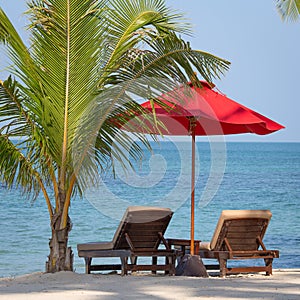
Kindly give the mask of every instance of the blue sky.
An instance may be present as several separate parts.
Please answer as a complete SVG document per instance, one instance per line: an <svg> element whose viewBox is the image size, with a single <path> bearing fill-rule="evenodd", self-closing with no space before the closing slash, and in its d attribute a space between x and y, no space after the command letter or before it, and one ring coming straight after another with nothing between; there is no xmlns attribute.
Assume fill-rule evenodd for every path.
<svg viewBox="0 0 300 300"><path fill-rule="evenodd" d="M254 0L250 1L236 0L213 0L209 1L199 0L166 0L167 5L180 12L184 12L187 19L193 26L193 37L184 37L189 40L193 48L209 52L226 59L232 63L230 69L222 79L215 82L218 89L224 93L230 98L245 105L274 120L284 125L285 129L267 136L259 136L247 134L236 136L226 136L226 141L277 141L300 142L300 96L297 87L300 82L300 61L299 57L300 49L300 20L296 23L283 23L277 13L274 0ZM0 5L8 15L19 32L25 39L24 28L27 19L21 14L26 10L25 1L21 0L0 0Z"/></svg>

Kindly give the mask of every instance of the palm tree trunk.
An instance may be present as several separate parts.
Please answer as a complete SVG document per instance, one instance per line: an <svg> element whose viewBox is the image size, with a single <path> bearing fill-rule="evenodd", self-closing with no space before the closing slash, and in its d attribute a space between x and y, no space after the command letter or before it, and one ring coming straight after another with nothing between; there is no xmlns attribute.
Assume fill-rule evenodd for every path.
<svg viewBox="0 0 300 300"><path fill-rule="evenodd" d="M68 247L68 241L69 233L72 228L72 224L70 218L68 217L67 225L64 229L60 229L60 222L62 217L62 213L58 213L53 216L51 224L52 230L52 236L49 242L50 252L48 259L46 263L46 272L50 272L52 273L60 271L73 271L73 252L71 248L72 247Z"/></svg>

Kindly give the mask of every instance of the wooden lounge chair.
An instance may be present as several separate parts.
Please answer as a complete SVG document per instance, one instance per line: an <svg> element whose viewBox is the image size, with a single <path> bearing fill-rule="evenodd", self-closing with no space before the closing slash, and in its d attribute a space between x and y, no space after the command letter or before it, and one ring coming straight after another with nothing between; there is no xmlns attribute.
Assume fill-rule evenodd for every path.
<svg viewBox="0 0 300 300"><path fill-rule="evenodd" d="M85 258L86 274L92 271L107 270L122 270L121 274L124 275L131 271L151 271L155 273L160 270L171 275L175 275L175 267L176 251L170 249L164 238L164 234L174 212L167 208L132 206L128 207L116 231L112 241L108 242L101 242L81 244L77 244L78 253L79 257ZM121 264L92 265L92 259L97 257L119 257L121 260ZM138 257L152 257L152 264L138 264ZM163 264L157 264L159 257L165 257ZM163 249L159 248L161 244L165 247ZM131 263L127 262L130 257Z"/></svg>
<svg viewBox="0 0 300 300"><path fill-rule="evenodd" d="M217 259L219 262L220 275L224 278L227 274L257 272L266 272L266 276L272 274L272 265L273 259L279 257L279 250L267 250L263 242L263 238L272 215L269 210L224 210L221 214L213 236L210 243L200 242L199 248L199 253L202 258ZM229 268L227 265L228 260L246 260L250 259L264 259L264 266L257 266L235 267Z"/></svg>

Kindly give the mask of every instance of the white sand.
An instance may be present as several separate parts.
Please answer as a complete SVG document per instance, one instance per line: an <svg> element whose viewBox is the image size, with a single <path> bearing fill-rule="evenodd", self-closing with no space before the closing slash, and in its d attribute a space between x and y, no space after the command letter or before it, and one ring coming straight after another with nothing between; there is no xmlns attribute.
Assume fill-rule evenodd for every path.
<svg viewBox="0 0 300 300"><path fill-rule="evenodd" d="M119 275L107 275L95 274L88 275L69 272L61 272L54 274L37 273L10 278L0 278L0 300L9 299L35 300L46 299L57 299L90 300L103 299L107 300L114 299L154 299L158 300L171 299L253 299L300 299L300 270L290 269L288 270L273 270L273 276L265 276L262 274L228 277L224 279L217 277L204 278L188 277L174 277L158 275L130 275L122 277Z"/></svg>

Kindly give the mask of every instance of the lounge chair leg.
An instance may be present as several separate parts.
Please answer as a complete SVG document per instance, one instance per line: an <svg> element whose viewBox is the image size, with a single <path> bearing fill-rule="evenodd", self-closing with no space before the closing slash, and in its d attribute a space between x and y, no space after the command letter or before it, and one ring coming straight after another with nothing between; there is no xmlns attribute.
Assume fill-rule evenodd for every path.
<svg viewBox="0 0 300 300"><path fill-rule="evenodd" d="M132 264L136 265L137 261L137 257L135 256L131 256L130 258L131 264Z"/></svg>
<svg viewBox="0 0 300 300"><path fill-rule="evenodd" d="M227 264L227 260L222 258L219 259L220 271L220 275L221 277L225 277L226 275Z"/></svg>
<svg viewBox="0 0 300 300"><path fill-rule="evenodd" d="M88 257L83 258L85 259L85 268L86 274L90 274L90 269L92 258Z"/></svg>
<svg viewBox="0 0 300 300"><path fill-rule="evenodd" d="M176 270L175 271L175 266L176 256L174 255L169 257L168 256L168 260L170 268L169 275L171 276L175 276Z"/></svg>
<svg viewBox="0 0 300 300"><path fill-rule="evenodd" d="M130 261L132 266L131 273L137 272L135 268L136 264L137 266L137 261L138 257L133 255L131 256L130 257Z"/></svg>
<svg viewBox="0 0 300 300"><path fill-rule="evenodd" d="M121 276L127 275L128 273L128 267L127 269L128 261L128 257L120 257L121 261Z"/></svg>
<svg viewBox="0 0 300 300"><path fill-rule="evenodd" d="M172 269L171 271L172 266L172 261L171 261L169 256L166 256L165 259L165 265L168 266L169 269L167 270L166 268L165 273L166 276L168 274L171 275Z"/></svg>
<svg viewBox="0 0 300 300"><path fill-rule="evenodd" d="M158 260L156 256L153 256L152 259L152 265L157 265L157 260ZM151 272L152 274L156 274L157 273L156 270L152 270Z"/></svg>
<svg viewBox="0 0 300 300"><path fill-rule="evenodd" d="M269 259L264 259L266 267L266 274L267 276L272 275L272 265L273 259L271 258L267 258Z"/></svg>
<svg viewBox="0 0 300 300"><path fill-rule="evenodd" d="M166 256L165 259L165 265L169 267L170 269L170 261L168 256ZM167 268L164 272L165 275L170 274L170 270L168 269Z"/></svg>

